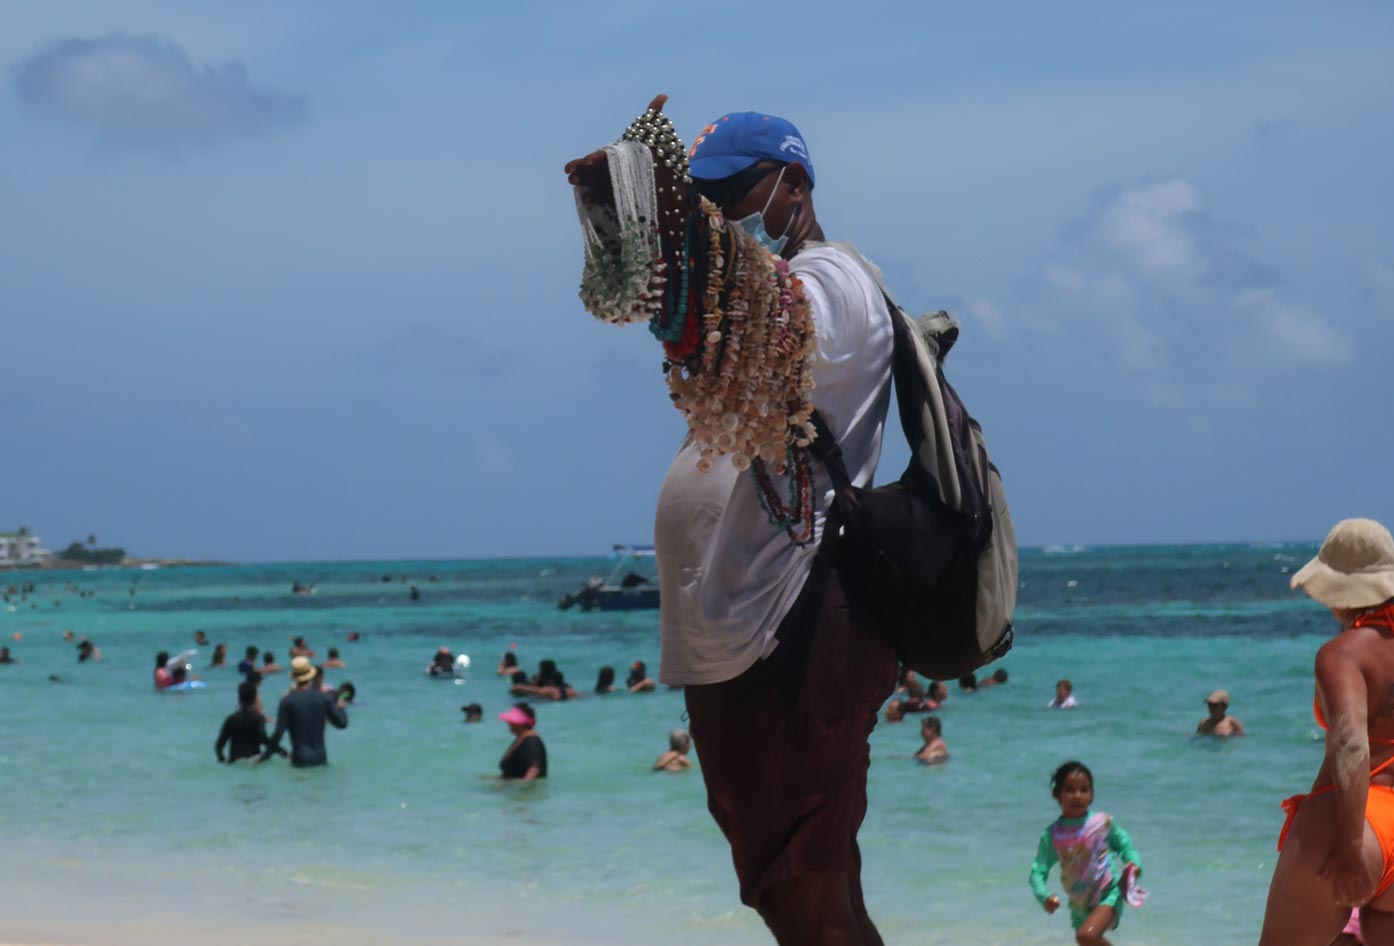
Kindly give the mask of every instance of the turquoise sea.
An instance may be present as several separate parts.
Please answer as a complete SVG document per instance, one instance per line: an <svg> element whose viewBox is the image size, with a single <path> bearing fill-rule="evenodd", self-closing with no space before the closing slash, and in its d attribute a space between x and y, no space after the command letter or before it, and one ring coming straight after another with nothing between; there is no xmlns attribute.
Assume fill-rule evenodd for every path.
<svg viewBox="0 0 1394 946"><path fill-rule="evenodd" d="M0 635L21 663L0 668L0 942L216 942L224 932L237 942L639 942L763 944L770 941L756 916L738 905L724 842L707 815L700 775L649 771L684 714L680 691L592 696L538 710L552 775L542 786L501 786L490 780L509 735L493 715L511 703L494 667L512 643L527 670L552 657L578 689L589 693L599 666L658 661L657 613L561 613L555 600L610 565L604 558L262 565L3 574L0 583L36 582L37 591L0 614ZM1025 551L1016 648L1004 659L1008 685L950 699L940 713L952 760L939 769L916 766L917 719L875 730L868 819L861 834L869 905L889 944L1071 943L1066 917L1044 915L1025 882L1040 830L1058 814L1046 781L1060 761L1079 757L1095 770L1098 806L1129 830L1144 859L1148 905L1125 915L1115 943L1240 944L1256 940L1281 819L1278 800L1310 784L1323 750L1311 716L1312 654L1335 627L1323 609L1287 589L1288 576L1316 546L1253 545ZM349 666L327 677L357 685L349 729L328 734L330 766L320 770L216 765L212 741L235 700L236 669L208 669L211 645L191 660L208 689L160 695L150 685L154 653L189 648L195 629L228 646L233 667L248 643L284 654L298 634L320 653L337 646ZM1251 736L1226 743L1189 739L1212 688L1225 687ZM471 674L458 682L427 679L423 668L439 644L472 656ZM1058 677L1074 680L1078 711L1044 710ZM63 630L91 636L102 660L79 665ZM485 723L464 725L460 704L483 703ZM286 683L263 684L269 715ZM295 580L316 585L313 597L289 593Z"/></svg>

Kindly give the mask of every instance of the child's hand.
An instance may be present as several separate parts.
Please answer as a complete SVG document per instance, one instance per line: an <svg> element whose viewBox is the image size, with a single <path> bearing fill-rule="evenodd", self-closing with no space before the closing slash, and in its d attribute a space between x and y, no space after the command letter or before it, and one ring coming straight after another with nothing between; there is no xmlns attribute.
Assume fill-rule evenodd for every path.
<svg viewBox="0 0 1394 946"><path fill-rule="evenodd" d="M1052 914L1058 910L1061 904L1059 899L1056 895L1051 895L1043 902L1043 907L1048 914Z"/></svg>

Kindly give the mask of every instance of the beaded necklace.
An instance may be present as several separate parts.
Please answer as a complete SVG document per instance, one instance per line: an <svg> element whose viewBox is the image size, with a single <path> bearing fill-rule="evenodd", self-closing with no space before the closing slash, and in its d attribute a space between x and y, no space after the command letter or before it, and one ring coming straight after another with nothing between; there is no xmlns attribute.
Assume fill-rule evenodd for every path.
<svg viewBox="0 0 1394 946"><path fill-rule="evenodd" d="M663 267L658 227L652 151L642 143L623 141L604 147L613 186L614 203L604 203L583 201L583 188L575 188L576 206L582 229L585 257L580 293L586 308L598 318L612 324L623 324L649 317L656 307L655 290L661 292Z"/></svg>
<svg viewBox="0 0 1394 946"><path fill-rule="evenodd" d="M663 367L672 401L683 415L699 451L698 471L709 472L716 457L725 456L737 470L750 472L765 516L801 546L813 540L815 483L808 447L816 435L811 424L812 363L816 344L811 313L801 285L784 260L771 254L740 227L729 227L716 206L691 192L684 149L664 117L648 112L629 127L624 140L605 148L614 195L614 205L583 201L579 186L576 197L586 254L580 294L587 309L602 320L617 325L644 319L666 353ZM685 185L682 229L668 229L666 258L655 184L654 163L657 158ZM787 476L787 501L775 478Z"/></svg>

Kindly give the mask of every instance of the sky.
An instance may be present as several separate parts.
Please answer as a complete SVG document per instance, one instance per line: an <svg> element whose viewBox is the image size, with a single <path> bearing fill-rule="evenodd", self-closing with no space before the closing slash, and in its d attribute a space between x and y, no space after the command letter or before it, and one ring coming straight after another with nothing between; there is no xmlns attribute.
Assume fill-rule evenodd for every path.
<svg viewBox="0 0 1394 946"><path fill-rule="evenodd" d="M1394 520L1394 7L1379 2L798 4L207 2L0 0L0 532L25 524L54 548L89 535L138 555L256 561L604 554L612 543L650 541L657 489L685 430L663 387L660 350L644 328L600 325L576 299L583 251L564 163L613 140L659 91L682 137L729 110L782 114L801 128L817 171L816 210L828 238L851 240L880 265L905 309L952 309L965 325L946 372L985 429L1023 545L1313 540L1348 515ZM892 418L880 479L898 475L908 453Z"/></svg>

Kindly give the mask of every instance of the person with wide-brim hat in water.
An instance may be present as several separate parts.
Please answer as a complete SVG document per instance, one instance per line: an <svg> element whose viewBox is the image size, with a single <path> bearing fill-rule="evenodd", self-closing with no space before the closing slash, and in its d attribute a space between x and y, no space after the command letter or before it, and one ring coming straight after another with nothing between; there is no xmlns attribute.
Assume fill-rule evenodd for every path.
<svg viewBox="0 0 1394 946"><path fill-rule="evenodd" d="M1359 907L1367 943L1394 943L1394 538L1382 524L1368 519L1347 519L1334 526L1316 557L1295 574L1290 583L1330 609L1340 625L1339 633L1319 649L1315 663L1316 691L1314 709L1318 724L1327 729L1325 756L1311 791L1282 802L1288 816L1278 841L1280 853L1271 884L1259 946L1327 944L1341 931L1353 907Z"/></svg>
<svg viewBox="0 0 1394 946"><path fill-rule="evenodd" d="M274 733L256 762L264 762L279 750L282 737L288 733L292 743L291 764L297 767L324 765L327 761L324 739L326 723L343 730L348 724L344 695L324 691L321 686L315 684L319 671L305 655L292 658L290 670L294 686L280 701Z"/></svg>

